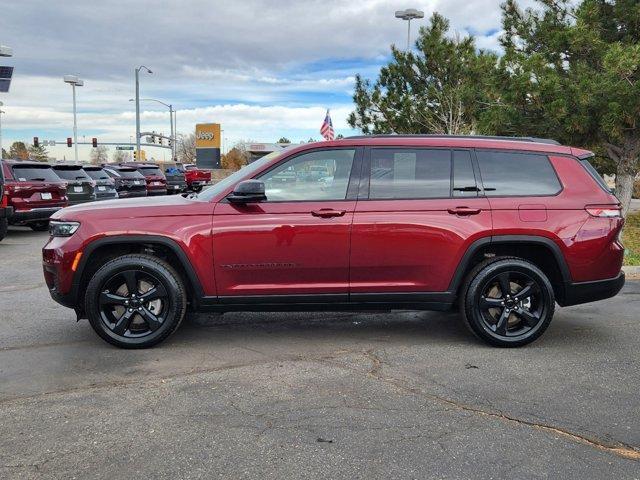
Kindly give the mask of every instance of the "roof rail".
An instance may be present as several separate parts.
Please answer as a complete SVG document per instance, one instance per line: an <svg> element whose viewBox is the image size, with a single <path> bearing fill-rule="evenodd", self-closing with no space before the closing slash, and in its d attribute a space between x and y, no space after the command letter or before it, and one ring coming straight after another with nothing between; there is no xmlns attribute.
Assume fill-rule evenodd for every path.
<svg viewBox="0 0 640 480"><path fill-rule="evenodd" d="M345 139L381 138L449 138L472 139L500 140L509 141L520 141L538 143L557 145L561 145L558 141L551 139L532 137L500 136L470 135L457 135L435 134L374 134L370 135L362 135L345 137Z"/></svg>

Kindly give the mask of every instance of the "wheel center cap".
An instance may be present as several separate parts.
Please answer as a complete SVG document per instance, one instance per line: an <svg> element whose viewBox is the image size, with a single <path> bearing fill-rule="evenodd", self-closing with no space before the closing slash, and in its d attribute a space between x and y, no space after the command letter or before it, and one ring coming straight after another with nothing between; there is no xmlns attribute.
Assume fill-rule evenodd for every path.
<svg viewBox="0 0 640 480"><path fill-rule="evenodd" d="M136 298L132 298L130 301L130 303L132 307L136 307L140 306L140 301Z"/></svg>
<svg viewBox="0 0 640 480"><path fill-rule="evenodd" d="M507 299L505 303L506 306L510 308L514 307L516 303L514 299Z"/></svg>

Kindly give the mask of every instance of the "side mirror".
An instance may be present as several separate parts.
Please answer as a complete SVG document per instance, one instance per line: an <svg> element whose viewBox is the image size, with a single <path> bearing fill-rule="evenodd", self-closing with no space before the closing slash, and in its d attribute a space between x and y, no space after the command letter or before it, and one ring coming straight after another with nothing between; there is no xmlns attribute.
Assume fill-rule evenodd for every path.
<svg viewBox="0 0 640 480"><path fill-rule="evenodd" d="M234 189L233 193L227 196L228 201L232 203L239 204L254 203L264 201L267 199L265 192L265 184L260 180L246 180L237 184Z"/></svg>

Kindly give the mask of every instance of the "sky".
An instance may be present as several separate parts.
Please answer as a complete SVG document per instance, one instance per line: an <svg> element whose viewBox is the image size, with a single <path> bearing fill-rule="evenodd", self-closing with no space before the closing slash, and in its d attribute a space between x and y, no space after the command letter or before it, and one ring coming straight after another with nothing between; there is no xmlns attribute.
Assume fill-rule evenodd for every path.
<svg viewBox="0 0 640 480"><path fill-rule="evenodd" d="M0 93L2 108L2 143L6 150L13 140L31 141L33 137L61 141L72 135L72 91L62 80L63 74L77 74L85 83L77 91L79 140L97 137L99 141L129 142L135 133L134 79L134 67L145 64L154 74L140 73L141 98L156 98L177 108L177 130L181 133L193 133L196 123L221 123L227 147L239 141L272 142L284 136L295 142L317 138L326 109L330 109L336 133L357 134L345 121L353 107L352 98L355 74L375 79L380 67L389 60L390 45L406 46L406 22L394 18L395 9L416 8L425 11L425 19L412 22L412 38L435 10L450 19L453 33L476 36L478 47L497 51L500 32L500 0L437 0L425 1L367 0L355 1L329 0L296 1L148 0L110 0L75 2L64 0L3 0L0 9L0 43L13 48L13 58L0 58L0 65L15 66L10 93ZM141 130L170 133L167 107L151 102L142 102ZM65 145L47 149L56 158L72 158L72 150ZM158 159L169 158L168 150L150 149L149 154ZM80 158L88 158L90 147L80 147Z"/></svg>

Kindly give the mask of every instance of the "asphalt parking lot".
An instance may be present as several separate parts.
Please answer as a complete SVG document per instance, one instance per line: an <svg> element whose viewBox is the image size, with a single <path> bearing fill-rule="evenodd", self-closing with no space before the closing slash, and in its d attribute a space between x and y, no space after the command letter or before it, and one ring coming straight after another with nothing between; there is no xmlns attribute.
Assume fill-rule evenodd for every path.
<svg viewBox="0 0 640 480"><path fill-rule="evenodd" d="M0 478L320 478L324 479L385 478L640 478L640 282L628 282L619 297L595 304L560 309L546 334L531 346L513 350L492 349L472 338L453 314L406 312L363 314L229 314L185 323L174 336L157 348L140 351L121 351L101 341L85 321L76 324L74 313L51 301L42 277L39 251L47 235L13 227L0 247Z"/></svg>

